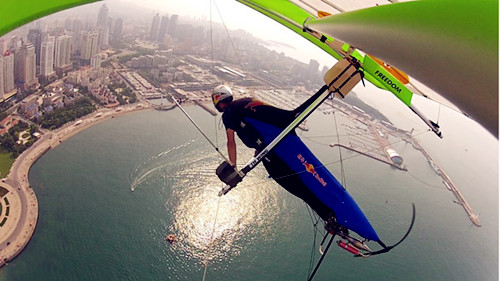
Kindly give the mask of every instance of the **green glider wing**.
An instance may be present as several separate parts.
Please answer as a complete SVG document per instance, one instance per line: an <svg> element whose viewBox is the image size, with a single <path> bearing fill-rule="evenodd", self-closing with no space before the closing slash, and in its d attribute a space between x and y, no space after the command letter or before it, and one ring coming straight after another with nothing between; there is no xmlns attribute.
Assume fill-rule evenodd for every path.
<svg viewBox="0 0 500 281"><path fill-rule="evenodd" d="M0 10L0 36L1 36L14 29L37 19L56 12L73 7L99 1L97 0L42 0L44 1L36 0L22 0L18 1L3 1Z"/></svg>
<svg viewBox="0 0 500 281"><path fill-rule="evenodd" d="M392 0L345 1L325 0L321 1L311 0L237 0L286 26L338 59L343 56L342 52L335 51L323 42L341 42L343 49L354 47L377 57L409 74L439 93L477 121L498 138L498 1L494 0L471 1L467 0L425 0L396 3ZM411 107L412 92L382 66L355 50L351 55L362 63L366 79L378 87L389 90L407 105ZM322 40L314 36L304 30L321 35Z"/></svg>

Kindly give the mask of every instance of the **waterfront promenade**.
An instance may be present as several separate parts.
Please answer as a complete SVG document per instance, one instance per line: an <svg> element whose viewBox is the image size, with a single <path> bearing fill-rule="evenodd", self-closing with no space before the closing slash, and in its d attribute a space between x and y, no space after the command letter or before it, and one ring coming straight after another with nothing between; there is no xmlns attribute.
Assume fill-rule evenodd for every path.
<svg viewBox="0 0 500 281"><path fill-rule="evenodd" d="M26 246L34 233L38 218L38 203L36 195L30 185L28 179L28 174L31 167L41 156L67 139L81 131L110 118L120 115L140 110L151 109L152 107L149 103L141 102L138 104L129 105L111 109L105 108L91 114L78 121L71 122L54 131L49 131L43 134L41 138L25 151L16 159L11 168L7 177L0 182L0 266L5 265L19 254Z"/></svg>

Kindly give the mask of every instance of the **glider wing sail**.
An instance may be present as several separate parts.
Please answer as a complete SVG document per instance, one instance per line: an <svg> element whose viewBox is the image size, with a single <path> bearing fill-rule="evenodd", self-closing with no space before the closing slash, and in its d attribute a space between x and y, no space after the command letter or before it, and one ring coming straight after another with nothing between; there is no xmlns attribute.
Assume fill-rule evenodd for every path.
<svg viewBox="0 0 500 281"><path fill-rule="evenodd" d="M355 232L366 239L374 241L380 241L379 237L362 211L355 201L331 173L315 156L296 135L288 135L273 149L273 153L277 155L293 172L290 176L298 175L297 180L301 181L313 194L332 210L336 217L338 223ZM259 131L263 138L265 143L270 143L280 134L282 130L264 122L248 118L246 121Z"/></svg>
<svg viewBox="0 0 500 281"><path fill-rule="evenodd" d="M236 0L275 20L307 39L336 58L350 56L362 62L366 80L378 87L392 92L416 113L440 137L440 132L430 121L411 105L412 92L405 85L409 77L393 67L386 75L376 71L383 68L370 63L377 60L356 50L352 46L378 57L415 77L440 94L480 123L494 135L498 136L498 1L488 0L478 2L442 0L436 1L407 1L392 4L392 0L354 2L338 0L325 1L307 0ZM365 68L365 63L372 66Z"/></svg>
<svg viewBox="0 0 500 281"><path fill-rule="evenodd" d="M0 10L0 36L1 36L14 29L37 19L62 10L98 1L100 0L46 0L42 1L34 0L24 0L22 1L3 1Z"/></svg>

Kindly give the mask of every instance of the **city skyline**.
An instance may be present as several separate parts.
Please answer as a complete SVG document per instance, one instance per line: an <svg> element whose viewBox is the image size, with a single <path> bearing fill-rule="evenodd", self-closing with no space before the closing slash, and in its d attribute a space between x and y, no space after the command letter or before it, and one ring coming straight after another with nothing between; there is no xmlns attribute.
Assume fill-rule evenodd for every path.
<svg viewBox="0 0 500 281"><path fill-rule="evenodd" d="M148 20L147 32L149 33L150 21L157 12L160 17L177 14L185 19L191 19L211 22L216 25L223 22L229 30L244 30L258 38L268 41L271 48L279 52L283 52L290 57L306 63L311 59L317 60L321 66L332 66L336 60L313 44L287 28L263 15L235 1L225 1L212 2L212 8L210 8L210 1L201 6L197 1L184 2L172 1L160 1L150 0L146 1L128 0L107 0L77 7L59 12L41 19L58 18L68 13L84 20L90 20L97 24L101 6L105 3L108 7L108 11L102 15L115 18L123 18L123 14L130 14L130 6L124 11L113 9L113 5L119 8L126 4L135 6L137 10L132 15L134 20ZM39 19L17 29L39 25ZM3 37L17 33L15 29ZM111 30L106 30L111 34Z"/></svg>

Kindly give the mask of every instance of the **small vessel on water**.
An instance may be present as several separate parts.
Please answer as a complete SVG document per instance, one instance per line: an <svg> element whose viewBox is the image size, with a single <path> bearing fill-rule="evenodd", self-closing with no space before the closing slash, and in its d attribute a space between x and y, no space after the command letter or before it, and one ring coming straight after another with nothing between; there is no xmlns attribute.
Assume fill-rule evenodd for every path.
<svg viewBox="0 0 500 281"><path fill-rule="evenodd" d="M170 242L168 243L173 244L176 240L176 236L173 234L167 234L169 235L165 236L165 241Z"/></svg>

